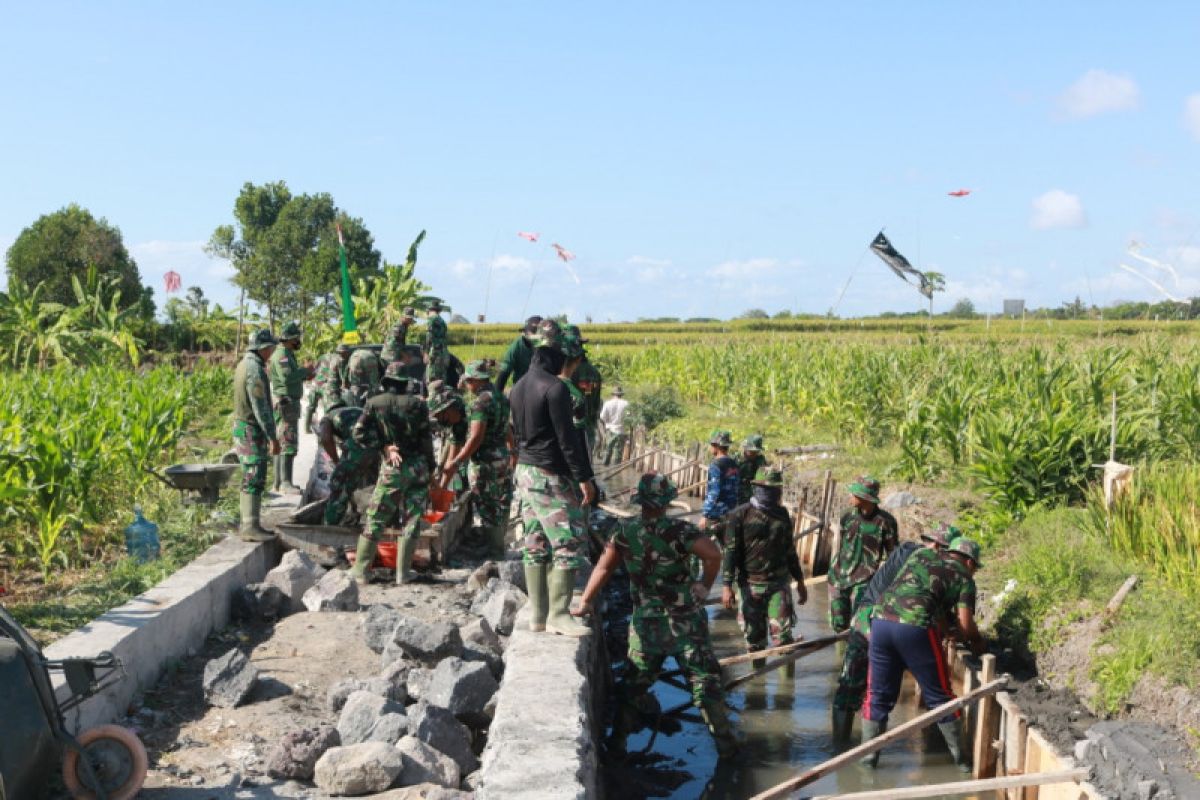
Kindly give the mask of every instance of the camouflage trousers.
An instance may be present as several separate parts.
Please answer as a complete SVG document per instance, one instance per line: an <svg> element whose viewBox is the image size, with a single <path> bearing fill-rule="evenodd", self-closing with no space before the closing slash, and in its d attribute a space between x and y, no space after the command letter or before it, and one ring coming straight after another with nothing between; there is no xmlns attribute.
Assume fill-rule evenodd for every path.
<svg viewBox="0 0 1200 800"><path fill-rule="evenodd" d="M233 436L236 451L242 470L241 493L251 495L262 495L265 490L268 464L269 443L265 433L257 423L240 420L234 421Z"/></svg>
<svg viewBox="0 0 1200 800"><path fill-rule="evenodd" d="M298 451L299 426L301 411L301 400L289 400L285 403L278 401L274 404L274 418L282 455L296 455Z"/></svg>
<svg viewBox="0 0 1200 800"><path fill-rule="evenodd" d="M693 702L699 706L723 700L720 666L713 652L709 634L707 618L703 609L694 609L690 614L680 615L659 614L642 617L635 608L630 624L628 658L630 666L624 689L624 703L640 710L642 700L660 676L665 659L672 656L691 686Z"/></svg>
<svg viewBox="0 0 1200 800"><path fill-rule="evenodd" d="M795 623L795 614L790 584L786 581L772 583L752 583L741 584L737 587L738 599L738 622L751 652L768 648L768 635L776 646L791 643L793 639L792 629Z"/></svg>
<svg viewBox="0 0 1200 800"><path fill-rule="evenodd" d="M524 528L523 557L524 563L532 565L553 563L556 568L577 569L583 566L588 546L585 525L585 517L578 488L568 476L561 476L532 465L518 464L514 474L516 495L521 505L521 516Z"/></svg>
<svg viewBox="0 0 1200 800"><path fill-rule="evenodd" d="M868 606L856 612L843 657L843 662L833 701L834 710L857 711L862 708L868 683L870 614L872 606ZM865 611L865 635L861 623L864 618Z"/></svg>
<svg viewBox="0 0 1200 800"><path fill-rule="evenodd" d="M386 527L400 527L403 538L414 538L419 536L422 516L429 498L429 470L424 460L418 457L414 462L404 462L397 468L384 460L367 512L363 537L378 542Z"/></svg>
<svg viewBox="0 0 1200 800"><path fill-rule="evenodd" d="M426 385L435 380L445 380L449 363L448 351L443 348L438 347L429 350L426 357Z"/></svg>
<svg viewBox="0 0 1200 800"><path fill-rule="evenodd" d="M344 446L338 463L333 469L329 479L330 494L326 502L324 521L324 525L338 525L347 512L353 494L363 483L369 471L369 463L374 461L368 453L351 441Z"/></svg>
<svg viewBox="0 0 1200 800"><path fill-rule="evenodd" d="M847 587L836 587L832 584L828 585L829 599L829 625L836 633L845 630L849 627L853 610L867 587L867 582Z"/></svg>
<svg viewBox="0 0 1200 800"><path fill-rule="evenodd" d="M486 461L471 461L469 465L469 482L473 506L483 527L506 526L513 495L513 483L509 465L509 461L507 457Z"/></svg>
<svg viewBox="0 0 1200 800"><path fill-rule="evenodd" d="M628 438L627 433L616 434L609 432L605 446L604 465L608 466L615 455L617 463L619 463L624 451L625 444Z"/></svg>

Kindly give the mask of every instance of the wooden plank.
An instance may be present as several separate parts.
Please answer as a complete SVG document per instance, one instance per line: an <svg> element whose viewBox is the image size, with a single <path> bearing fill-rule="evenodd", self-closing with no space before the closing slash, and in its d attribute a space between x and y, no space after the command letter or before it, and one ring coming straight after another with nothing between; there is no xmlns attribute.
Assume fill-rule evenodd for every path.
<svg viewBox="0 0 1200 800"><path fill-rule="evenodd" d="M1136 585L1139 579L1137 575L1131 575L1122 585L1107 605L1104 612L1106 616L1111 617L1117 613L1128 595Z"/></svg>
<svg viewBox="0 0 1200 800"><path fill-rule="evenodd" d="M1088 769L1074 768L1045 773L963 781L949 783L859 792L845 794L816 796L811 800L913 800L917 798L924 798L973 794L1019 787L1043 786L1053 784L1068 784L1077 786L1077 782L1087 777Z"/></svg>
<svg viewBox="0 0 1200 800"><path fill-rule="evenodd" d="M963 746L967 748L967 752L973 752L975 725L979 704L964 709L962 717L963 725ZM968 667L960 651L958 655L959 662L963 668L962 672L963 678L961 692L964 696L968 694L980 685L978 673Z"/></svg>
<svg viewBox="0 0 1200 800"><path fill-rule="evenodd" d="M1028 774L1051 771L1059 768L1060 764L1053 748L1037 730L1030 728L1026 739L1024 765L1024 773ZM1038 800L1049 795L1042 795L1037 787L1028 787L1023 790L1023 800Z"/></svg>
<svg viewBox="0 0 1200 800"><path fill-rule="evenodd" d="M1007 685L1008 677L1004 676L978 689L973 693L948 702L926 712L867 742L846 751L796 776L754 796L751 800L777 800L813 782L826 775L879 750L902 735L927 727L946 715L969 705L979 698L1003 689Z"/></svg>
<svg viewBox="0 0 1200 800"><path fill-rule="evenodd" d="M999 707L994 698L985 698L977 706L973 747L973 774L977 778L995 775L996 759L996 748L993 746L998 734ZM982 666L978 676L979 681L984 684L996 679L996 657L991 654L986 654L981 658Z"/></svg>

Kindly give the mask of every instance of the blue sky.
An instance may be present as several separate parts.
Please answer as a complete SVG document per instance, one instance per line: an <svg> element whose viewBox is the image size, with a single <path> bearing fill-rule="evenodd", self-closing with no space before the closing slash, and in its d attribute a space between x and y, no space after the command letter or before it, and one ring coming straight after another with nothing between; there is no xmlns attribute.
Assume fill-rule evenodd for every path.
<svg viewBox="0 0 1200 800"><path fill-rule="evenodd" d="M941 307L967 296L983 311L1011 296L1053 306L1064 300L1159 299L1158 289L1118 265L1136 266L1179 297L1200 294L1200 59L1195 56L1200 6L1193 3L538 3L72 3L6 3L0 63L0 249L39 215L75 201L120 227L146 281L160 290L169 268L222 302L236 299L227 267L199 249L217 225L229 222L241 183L284 179L297 192L329 191L341 207L365 220L386 257L399 261L417 230L428 229L418 274L467 317L483 312L489 272L488 317L519 319L535 272L529 311L616 320L650 316L731 316L751 307L825 313L853 274L838 312L847 315L922 308L923 300L865 250L881 226L911 262L949 277ZM1130 239L1145 242L1143 253L1176 269L1179 279L1125 255ZM549 241L573 250L580 284L553 257ZM517 238L519 229L543 234L538 246ZM946 196L959 187L974 190L962 200Z"/></svg>

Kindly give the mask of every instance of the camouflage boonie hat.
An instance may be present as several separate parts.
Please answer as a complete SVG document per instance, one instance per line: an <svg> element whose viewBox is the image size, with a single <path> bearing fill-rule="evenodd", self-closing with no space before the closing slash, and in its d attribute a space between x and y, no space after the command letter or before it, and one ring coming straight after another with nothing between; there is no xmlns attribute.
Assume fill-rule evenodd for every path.
<svg viewBox="0 0 1200 800"><path fill-rule="evenodd" d="M848 488L849 493L864 500L876 505L880 503L879 495L880 485L879 481L869 476L860 476L856 481L851 483Z"/></svg>
<svg viewBox="0 0 1200 800"><path fill-rule="evenodd" d="M397 360L389 364L380 381L391 381L399 383L405 383L410 380L410 376L404 372L406 365Z"/></svg>
<svg viewBox="0 0 1200 800"><path fill-rule="evenodd" d="M727 448L732 445L732 435L730 431L726 430L716 430L711 433L709 444Z"/></svg>
<svg viewBox="0 0 1200 800"><path fill-rule="evenodd" d="M578 358L584 356L584 349L582 345L582 340L575 335L568 332L564 332L561 337L561 343L560 348L562 353L569 359Z"/></svg>
<svg viewBox="0 0 1200 800"><path fill-rule="evenodd" d="M678 495L678 490L674 483L665 475L652 471L642 475L638 482L636 490L631 499L632 503L655 508L666 508Z"/></svg>
<svg viewBox="0 0 1200 800"><path fill-rule="evenodd" d="M248 349L255 351L277 345L278 341L267 327L255 332L251 337Z"/></svg>
<svg viewBox="0 0 1200 800"><path fill-rule="evenodd" d="M570 324L564 327L564 333L573 336L579 340L580 344L586 344L590 340L584 338L578 325Z"/></svg>
<svg viewBox="0 0 1200 800"><path fill-rule="evenodd" d="M435 381L430 387L428 402L429 413L431 417L458 406L461 412L464 408L461 396L453 389L443 384L439 381Z"/></svg>
<svg viewBox="0 0 1200 800"><path fill-rule="evenodd" d="M762 452L763 448L763 436L760 434L754 434L747 437L742 444L742 449L748 451Z"/></svg>
<svg viewBox="0 0 1200 800"><path fill-rule="evenodd" d="M349 345L344 343L339 343L335 349L335 353L339 355L348 355L351 353L351 349Z"/></svg>
<svg viewBox="0 0 1200 800"><path fill-rule="evenodd" d="M558 352L562 352L562 341L563 337L561 329L557 322L553 320L544 320L539 324L537 332L532 341L533 347L550 349Z"/></svg>
<svg viewBox="0 0 1200 800"><path fill-rule="evenodd" d="M292 321L283 326L279 339L282 341L302 338L302 331L298 322Z"/></svg>
<svg viewBox="0 0 1200 800"><path fill-rule="evenodd" d="M764 467L759 469L755 477L750 483L761 486L782 488L783 484L783 478L782 471L778 468L772 468Z"/></svg>
<svg viewBox="0 0 1200 800"><path fill-rule="evenodd" d="M953 526L941 522L936 529L923 531L920 535L920 538L945 548L949 548L955 540L961 536L960 530Z"/></svg>
<svg viewBox="0 0 1200 800"><path fill-rule="evenodd" d="M475 380L488 380L491 376L491 368L492 362L487 359L479 359L469 362L466 366L463 374L463 378Z"/></svg>
<svg viewBox="0 0 1200 800"><path fill-rule="evenodd" d="M425 302L426 310L432 312L437 312L449 309L440 298L433 296L425 297Z"/></svg>
<svg viewBox="0 0 1200 800"><path fill-rule="evenodd" d="M543 318L538 315L533 315L527 319L522 330L523 333L531 337L536 335Z"/></svg>
<svg viewBox="0 0 1200 800"><path fill-rule="evenodd" d="M980 554L980 548L977 543L964 537L960 537L951 544L949 552L961 554L969 558L975 563L976 567L981 567Z"/></svg>

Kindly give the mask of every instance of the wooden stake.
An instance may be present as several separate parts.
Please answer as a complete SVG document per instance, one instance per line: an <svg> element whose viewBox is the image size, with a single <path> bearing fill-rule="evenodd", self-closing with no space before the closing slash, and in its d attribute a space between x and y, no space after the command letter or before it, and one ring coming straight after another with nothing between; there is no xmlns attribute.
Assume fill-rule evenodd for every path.
<svg viewBox="0 0 1200 800"><path fill-rule="evenodd" d="M850 632L846 631L841 633L810 640L795 642L755 652L726 657L720 660L719 664L723 667L769 657L790 653L796 650L814 647L820 648L838 641L848 638Z"/></svg>
<svg viewBox="0 0 1200 800"><path fill-rule="evenodd" d="M919 786L860 792L845 794L816 796L810 800L909 800L950 795L966 795L1013 788L1072 783L1087 779L1089 771L1083 767L1049 772Z"/></svg>
<svg viewBox="0 0 1200 800"><path fill-rule="evenodd" d="M999 709L994 698L986 698L977 706L973 747L973 773L976 778L995 774L997 752L993 745L998 727ZM996 657L991 654L984 654L981 659L982 665L979 674L980 683L987 684L996 678Z"/></svg>
<svg viewBox="0 0 1200 800"><path fill-rule="evenodd" d="M841 638L838 635L817 640L813 640L806 643L809 647L802 649L798 649L749 673L730 680L725 684L724 689L728 691L755 678L762 676L779 668L793 663L803 657L825 648Z"/></svg>
<svg viewBox="0 0 1200 800"><path fill-rule="evenodd" d="M1104 612L1106 616L1111 617L1117 613L1128 595L1135 587L1139 579L1137 575L1131 575L1123 584L1107 605Z"/></svg>
<svg viewBox="0 0 1200 800"><path fill-rule="evenodd" d="M889 743L905 734L921 729L985 696L992 694L1005 688L1009 679L1006 675L962 697L947 702L873 739L847 751L763 792L753 796L752 800L775 800L809 784L830 773L881 749Z"/></svg>

